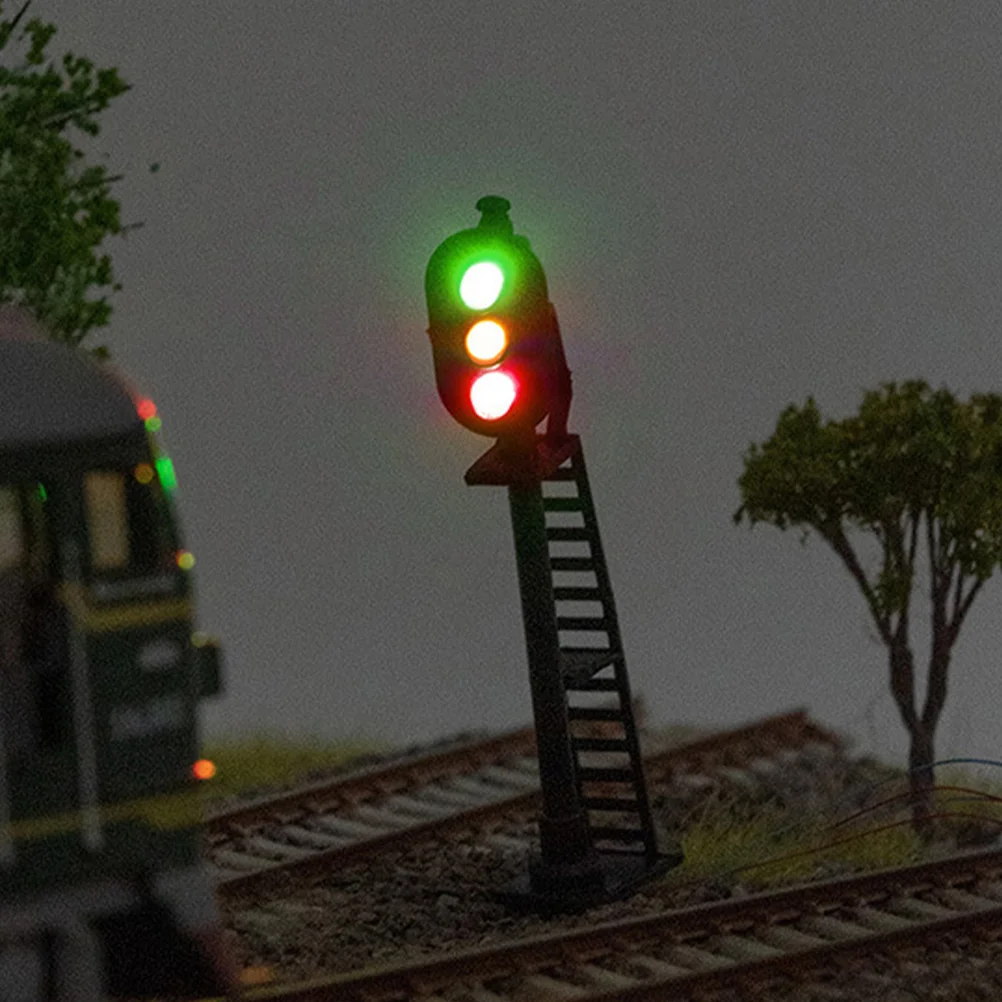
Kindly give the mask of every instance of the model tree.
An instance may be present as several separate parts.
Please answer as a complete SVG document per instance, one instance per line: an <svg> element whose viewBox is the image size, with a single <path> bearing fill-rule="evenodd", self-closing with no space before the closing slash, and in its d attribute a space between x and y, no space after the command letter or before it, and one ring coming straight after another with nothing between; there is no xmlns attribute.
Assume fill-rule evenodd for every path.
<svg viewBox="0 0 1002 1002"><path fill-rule="evenodd" d="M975 600L1002 559L1002 397L992 394L975 395L965 404L944 388L933 392L924 381L909 381L866 393L858 414L839 421L823 421L814 400L784 410L770 439L748 449L739 483L742 501L734 521L767 522L781 529L799 528L805 540L813 531L829 545L857 584L887 652L891 692L910 739L909 756L913 817L917 830L928 834L936 730L946 699L950 662L961 628ZM924 703L919 707L916 694L916 661L912 641L911 599L919 574L928 574L931 633Z"/></svg>
<svg viewBox="0 0 1002 1002"><path fill-rule="evenodd" d="M109 193L116 179L101 165L86 165L76 142L78 135L94 137L100 131L95 117L128 88L115 69L97 69L90 60L67 53L57 62L45 54L56 28L37 19L23 20L31 0L12 19L0 19L0 282L0 302L18 303L30 309L55 337L76 346L93 328L106 325L112 311L105 292L117 290L110 258L99 250L106 236L123 232L118 203Z"/></svg>

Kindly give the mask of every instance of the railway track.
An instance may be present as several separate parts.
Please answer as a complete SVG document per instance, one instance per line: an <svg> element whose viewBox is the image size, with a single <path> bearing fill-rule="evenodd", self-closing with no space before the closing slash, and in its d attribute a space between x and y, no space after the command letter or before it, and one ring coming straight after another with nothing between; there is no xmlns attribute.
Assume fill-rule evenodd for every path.
<svg viewBox="0 0 1002 1002"><path fill-rule="evenodd" d="M390 765L269 798L210 816L207 821L207 857L218 891L226 895L259 889L263 883L280 875L325 872L396 845L403 846L456 829L482 826L538 808L539 790L534 734L529 728L459 748ZM802 710L760 720L750 725L648 752L644 760L649 780L704 784L708 773L718 772L736 778L779 767L784 757L800 755L806 747L830 750L839 745L838 737L812 723Z"/></svg>
<svg viewBox="0 0 1002 1002"><path fill-rule="evenodd" d="M1002 851L981 851L907 867L818 883L578 930L511 942L496 947L453 952L406 965L364 969L296 985L249 991L248 999L281 1002L495 1002L580 999L590 1002L656 1002L709 998L728 989L803 984L826 974L836 974L846 958L897 950L941 939L945 934L1002 931Z"/></svg>

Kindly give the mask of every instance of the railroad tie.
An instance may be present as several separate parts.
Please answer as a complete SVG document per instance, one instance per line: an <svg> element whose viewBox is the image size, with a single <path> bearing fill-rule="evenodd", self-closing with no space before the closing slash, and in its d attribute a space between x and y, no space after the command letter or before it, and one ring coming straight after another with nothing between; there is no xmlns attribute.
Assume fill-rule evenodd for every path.
<svg viewBox="0 0 1002 1002"><path fill-rule="evenodd" d="M760 781L750 769L739 768L732 766L719 766L716 771L719 776L747 793L754 793L760 788Z"/></svg>
<svg viewBox="0 0 1002 1002"><path fill-rule="evenodd" d="M413 817L388 809L384 806L379 807L369 804L363 804L351 811L351 817L366 824L370 824L386 829L404 829L413 827L414 823Z"/></svg>
<svg viewBox="0 0 1002 1002"><path fill-rule="evenodd" d="M435 803L410 795L401 794L392 797L385 801L385 807L397 814L412 814L415 818L434 819L445 817L454 813L453 807Z"/></svg>
<svg viewBox="0 0 1002 1002"><path fill-rule="evenodd" d="M538 778L539 774L539 767L538 760L534 757L528 756L524 756L517 759L508 761L507 766L513 769L530 774Z"/></svg>
<svg viewBox="0 0 1002 1002"><path fill-rule="evenodd" d="M995 907L997 902L987 897L971 893L958 888L945 888L937 892L947 905L960 911L978 911Z"/></svg>
<svg viewBox="0 0 1002 1002"><path fill-rule="evenodd" d="M259 857L253 857L246 854L229 849L213 850L212 857L217 866L227 870L240 872L255 871L274 865L274 860L263 860Z"/></svg>
<svg viewBox="0 0 1002 1002"><path fill-rule="evenodd" d="M737 961L748 961L767 958L782 955L784 951L759 940L732 934L726 934L715 938L712 944L714 949Z"/></svg>
<svg viewBox="0 0 1002 1002"><path fill-rule="evenodd" d="M825 938L811 935L786 925L776 924L770 924L758 930L757 934L759 939L782 950L791 951L811 949L825 944L829 940Z"/></svg>
<svg viewBox="0 0 1002 1002"><path fill-rule="evenodd" d="M350 839L320 832L297 825L287 825L282 830L284 835L295 844L318 850L339 847L350 843Z"/></svg>
<svg viewBox="0 0 1002 1002"><path fill-rule="evenodd" d="M533 974L528 977L520 984L518 997L521 1002L557 1002L581 998L590 993L587 988L554 978L544 974Z"/></svg>
<svg viewBox="0 0 1002 1002"><path fill-rule="evenodd" d="M766 757L759 756L750 760L746 766L747 770L762 779L773 779L777 774L781 772L781 767L774 759Z"/></svg>
<svg viewBox="0 0 1002 1002"><path fill-rule="evenodd" d="M670 964L660 959L645 955L633 955L628 958L627 964L630 968L635 969L646 975L662 978L679 978L691 973L691 969Z"/></svg>
<svg viewBox="0 0 1002 1002"><path fill-rule="evenodd" d="M248 850L262 855L270 859L276 859L281 861L307 858L313 855L312 851L292 844L279 842L261 835L254 835L244 840L245 846Z"/></svg>
<svg viewBox="0 0 1002 1002"><path fill-rule="evenodd" d="M510 1002L510 999L491 991L479 983L470 987L464 994L464 998L469 1000L469 1002ZM422 997L422 1002L434 1002L434 1000L427 1000Z"/></svg>
<svg viewBox="0 0 1002 1002"><path fill-rule="evenodd" d="M686 945L679 944L670 948L666 953L669 960L684 966L692 970L714 970L732 966L735 962L730 958L715 954L706 950Z"/></svg>
<svg viewBox="0 0 1002 1002"><path fill-rule="evenodd" d="M491 846L505 853L512 852L525 852L531 843L527 840L513 837L499 833L495 833L487 836L483 839L484 844Z"/></svg>
<svg viewBox="0 0 1002 1002"><path fill-rule="evenodd" d="M479 773L475 776L463 776L453 777L448 780L446 785L450 788L465 793L482 801L487 801L510 798L511 792L481 779Z"/></svg>
<svg viewBox="0 0 1002 1002"><path fill-rule="evenodd" d="M918 898L908 897L900 897L888 901L886 906L898 912L902 912L906 915L921 920L935 919L949 917L955 914L954 910Z"/></svg>
<svg viewBox="0 0 1002 1002"><path fill-rule="evenodd" d="M379 835L385 834L385 829L378 829L371 825L357 822L345 817L329 816L319 816L312 819L312 825L336 835L344 835L353 841L357 841Z"/></svg>
<svg viewBox="0 0 1002 1002"><path fill-rule="evenodd" d="M1002 902L1002 883L992 881L978 882L978 895L987 898L996 902Z"/></svg>
<svg viewBox="0 0 1002 1002"><path fill-rule="evenodd" d="M631 977L593 964L584 964L574 973L579 973L588 982L589 986L597 989L614 990L629 988L640 983L640 979Z"/></svg>
<svg viewBox="0 0 1002 1002"><path fill-rule="evenodd" d="M810 932L815 932L826 939L847 940L869 937L870 931L863 926L826 915L824 916L808 916L800 920L799 925Z"/></svg>
<svg viewBox="0 0 1002 1002"><path fill-rule="evenodd" d="M887 911L863 906L855 911L855 917L860 924L876 932L888 932L910 927L915 923L909 919Z"/></svg>
<svg viewBox="0 0 1002 1002"><path fill-rule="evenodd" d="M442 804L454 808L448 814L456 814L456 808L467 811L471 808L480 806L484 801L474 801L469 794L465 794L458 790L453 790L440 783L436 783L429 787L425 787L421 792L421 801L428 801L434 804Z"/></svg>
<svg viewBox="0 0 1002 1002"><path fill-rule="evenodd" d="M533 790L539 787L538 775L531 776L520 770L498 766L491 766L481 770L478 774L503 787L514 788L518 790Z"/></svg>

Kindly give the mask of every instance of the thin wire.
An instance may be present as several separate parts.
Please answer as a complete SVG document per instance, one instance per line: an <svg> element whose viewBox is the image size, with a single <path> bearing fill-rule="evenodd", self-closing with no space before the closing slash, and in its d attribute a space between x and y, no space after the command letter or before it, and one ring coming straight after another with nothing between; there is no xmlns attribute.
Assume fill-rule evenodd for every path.
<svg viewBox="0 0 1002 1002"><path fill-rule="evenodd" d="M973 758L952 758L938 761L906 771L901 775L895 775L870 784L863 794L864 801L876 791L887 784L901 781L913 772L921 772L941 765L958 764L983 764L1002 768L1002 761L989 759ZM842 804L851 798L856 799L859 795L854 791L847 791L838 798L831 810L831 814L837 814ZM803 825L803 821L792 821L777 830L776 835L782 835ZM889 799L899 799L912 796L910 791ZM834 822L821 830L827 830L838 826L843 822ZM878 804L859 813L864 813L881 805Z"/></svg>
<svg viewBox="0 0 1002 1002"><path fill-rule="evenodd" d="M900 800L912 798L913 792L909 790L889 798L884 799L845 817L829 826L826 830L837 828L882 807ZM965 799L1002 803L1002 797L967 787L948 785L935 785L930 788L930 792L936 793L949 791L970 794L974 796Z"/></svg>
<svg viewBox="0 0 1002 1002"><path fill-rule="evenodd" d="M998 760L977 758L951 758L936 761L904 771L903 775L896 775L871 783L864 793L868 798L874 791L890 783L898 782L914 773L929 771L939 766L954 764L971 764L990 765L1002 769L1002 761ZM850 791L837 800L833 810L837 812L840 804L855 795Z"/></svg>
<svg viewBox="0 0 1002 1002"><path fill-rule="evenodd" d="M771 865L777 864L814 854L885 831L912 824L913 819L905 819L860 832L811 848L738 866L728 870L716 872L671 885L673 889L703 883ZM935 812L923 816L922 821L952 818L962 818L988 822L1002 826L1002 819L964 812Z"/></svg>
<svg viewBox="0 0 1002 1002"><path fill-rule="evenodd" d="M913 823L913 819L905 819L845 837L818 847L737 867L716 876L725 876L813 854L878 833ZM1002 827L1002 819L964 812L933 812L922 817L923 821L959 818L987 821Z"/></svg>
<svg viewBox="0 0 1002 1002"><path fill-rule="evenodd" d="M773 864L784 862L820 852L885 831L915 823L913 819L905 819L870 829L809 849L764 860L681 882L672 887L681 887L702 883ZM1002 761L990 759L964 757L939 760L906 771L905 776L931 770L938 766L956 764L968 764L987 765L1002 768ZM822 829L815 828L814 832L832 830L884 805L912 797L913 793L909 790L865 808ZM921 821L961 818L986 822L1002 826L1002 819L963 812L948 811L931 813L923 816ZM973 800L1002 803L1002 797L965 787L943 785L930 787L932 792L954 791L973 794ZM900 782L903 777L896 775L872 784L866 792L866 797L879 788L892 782ZM775 831L778 836L799 826L802 822L793 822ZM808 831L805 836L810 837L812 833Z"/></svg>

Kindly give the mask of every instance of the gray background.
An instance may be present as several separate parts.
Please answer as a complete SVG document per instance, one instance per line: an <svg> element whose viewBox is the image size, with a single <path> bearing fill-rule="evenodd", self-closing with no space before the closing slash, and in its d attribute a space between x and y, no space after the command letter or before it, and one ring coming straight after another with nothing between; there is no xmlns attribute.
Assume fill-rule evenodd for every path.
<svg viewBox="0 0 1002 1002"><path fill-rule="evenodd" d="M105 343L160 406L197 573L202 625L222 635L228 656L228 693L206 716L212 733L250 728L407 742L474 727L500 728L529 720L528 686L505 491L463 486L462 472L491 443L454 425L435 396L422 284L427 257L450 232L476 223L475 199L501 193L546 267L577 389L570 424L584 439L633 680L657 720L728 724L799 704L888 757L901 754L904 734L887 690L885 657L850 578L820 542L732 526L743 450L769 434L782 407L814 393L825 414L843 416L879 381L920 376L961 393L1002 388L998 356L1002 9L993 3L615 2L181 2L37 0L31 12L60 26L52 51L72 50L119 69L135 87L102 118L103 134L90 148L128 178L117 186L126 219L146 227L108 245L124 286ZM992 582L978 600L957 648L939 753L1002 753L998 720L999 588ZM914 641L923 662L928 638L920 618Z"/></svg>

